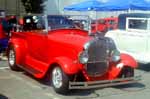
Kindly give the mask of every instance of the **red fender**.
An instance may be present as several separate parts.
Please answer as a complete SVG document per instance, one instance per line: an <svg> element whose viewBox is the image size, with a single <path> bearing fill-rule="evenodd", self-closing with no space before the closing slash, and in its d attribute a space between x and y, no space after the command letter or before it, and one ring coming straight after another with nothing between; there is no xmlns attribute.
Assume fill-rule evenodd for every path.
<svg viewBox="0 0 150 99"><path fill-rule="evenodd" d="M64 72L67 74L74 74L78 72L79 70L79 63L78 65L77 61L71 59L66 57L59 57L55 58L55 61L54 62L59 64Z"/></svg>
<svg viewBox="0 0 150 99"><path fill-rule="evenodd" d="M110 63L110 67L111 67L109 72L108 74L108 76L109 74L108 79L113 79L117 78L121 71L124 66L127 66L133 68L137 68L138 65L135 59L131 56L127 54L121 53L121 57L120 55L121 59L120 62L116 64L117 63Z"/></svg>
<svg viewBox="0 0 150 99"><path fill-rule="evenodd" d="M137 68L138 66L138 64L135 59L131 56L127 54L123 53L121 53L121 63L125 64L123 65L125 66L129 66L133 68Z"/></svg>

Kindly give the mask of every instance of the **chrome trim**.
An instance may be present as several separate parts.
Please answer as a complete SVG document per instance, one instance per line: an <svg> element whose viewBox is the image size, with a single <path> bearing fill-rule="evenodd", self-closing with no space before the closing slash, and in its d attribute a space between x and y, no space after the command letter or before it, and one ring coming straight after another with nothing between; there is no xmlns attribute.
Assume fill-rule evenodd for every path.
<svg viewBox="0 0 150 99"><path fill-rule="evenodd" d="M127 84L136 83L140 80L141 80L141 76L135 76L135 77L121 78L113 80L106 80L96 81L82 82L69 82L69 89L85 89L98 88L111 87L112 86L123 85Z"/></svg>

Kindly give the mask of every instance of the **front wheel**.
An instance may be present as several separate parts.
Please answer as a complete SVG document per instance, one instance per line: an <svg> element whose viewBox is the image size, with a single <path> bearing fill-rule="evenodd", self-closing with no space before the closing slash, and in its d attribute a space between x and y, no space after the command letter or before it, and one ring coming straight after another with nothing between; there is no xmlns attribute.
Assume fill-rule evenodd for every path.
<svg viewBox="0 0 150 99"><path fill-rule="evenodd" d="M17 66L16 61L16 53L14 49L14 47L10 47L8 54L8 61L9 65L12 70L18 70L21 69Z"/></svg>
<svg viewBox="0 0 150 99"><path fill-rule="evenodd" d="M123 78L134 77L134 68L130 67L126 66L128 67L125 66L122 70L119 76L119 78ZM130 83L129 84L121 85L118 86L118 88L128 88L130 86L131 87L135 84ZM129 80L124 80L127 81Z"/></svg>
<svg viewBox="0 0 150 99"><path fill-rule="evenodd" d="M62 94L66 94L67 93L69 89L68 90L69 83L69 79L68 75L65 74L59 66L55 66L52 71L51 73L52 85L53 89L58 93Z"/></svg>
<svg viewBox="0 0 150 99"><path fill-rule="evenodd" d="M134 69L130 67L124 67L122 70L120 75L118 76L121 78L133 77L134 75Z"/></svg>

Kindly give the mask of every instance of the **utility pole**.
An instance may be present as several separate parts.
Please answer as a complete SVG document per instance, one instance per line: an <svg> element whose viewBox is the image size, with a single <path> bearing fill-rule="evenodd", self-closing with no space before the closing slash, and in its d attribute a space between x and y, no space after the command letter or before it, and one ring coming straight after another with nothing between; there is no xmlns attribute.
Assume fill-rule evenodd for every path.
<svg viewBox="0 0 150 99"><path fill-rule="evenodd" d="M7 11L7 0L4 0L4 4L5 14Z"/></svg>
<svg viewBox="0 0 150 99"><path fill-rule="evenodd" d="M57 6L58 10L58 14L60 14L60 0L57 0L57 4L58 8Z"/></svg>
<svg viewBox="0 0 150 99"><path fill-rule="evenodd" d="M20 0L16 0L16 15L19 16L20 14Z"/></svg>

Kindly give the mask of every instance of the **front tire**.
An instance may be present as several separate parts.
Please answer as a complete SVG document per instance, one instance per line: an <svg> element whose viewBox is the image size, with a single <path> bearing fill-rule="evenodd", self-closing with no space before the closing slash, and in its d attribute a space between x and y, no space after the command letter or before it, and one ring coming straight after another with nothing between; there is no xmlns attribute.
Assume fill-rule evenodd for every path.
<svg viewBox="0 0 150 99"><path fill-rule="evenodd" d="M65 94L70 90L68 89L69 85L69 79L68 74L67 76L59 66L55 66L52 70L51 75L51 80L53 81L51 81L53 89L58 93L63 94Z"/></svg>
<svg viewBox="0 0 150 99"><path fill-rule="evenodd" d="M119 78L125 78L130 77L134 77L134 69L130 67L124 67L122 70L120 76L119 74Z"/></svg>
<svg viewBox="0 0 150 99"><path fill-rule="evenodd" d="M16 70L20 70L21 69L17 66L16 61L16 52L13 46L11 46L8 53L8 59L9 67L13 70L18 71Z"/></svg>

